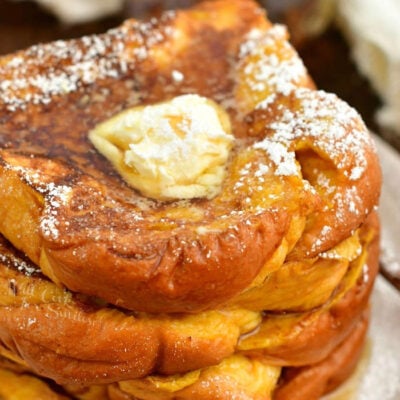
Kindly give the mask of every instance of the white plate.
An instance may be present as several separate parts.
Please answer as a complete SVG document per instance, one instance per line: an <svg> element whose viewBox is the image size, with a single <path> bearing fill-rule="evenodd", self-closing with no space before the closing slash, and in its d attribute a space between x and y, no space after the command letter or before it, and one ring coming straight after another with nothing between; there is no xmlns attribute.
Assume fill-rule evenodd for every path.
<svg viewBox="0 0 400 400"><path fill-rule="evenodd" d="M363 359L353 377L335 393L325 397L325 400L400 400L400 292L393 288L383 277L379 276L376 282L372 300L372 318L368 344ZM382 225L382 238L381 245L382 249L381 260L391 271L400 271L400 157L398 153L381 139L375 136L379 155L381 159L384 181L379 211Z"/></svg>

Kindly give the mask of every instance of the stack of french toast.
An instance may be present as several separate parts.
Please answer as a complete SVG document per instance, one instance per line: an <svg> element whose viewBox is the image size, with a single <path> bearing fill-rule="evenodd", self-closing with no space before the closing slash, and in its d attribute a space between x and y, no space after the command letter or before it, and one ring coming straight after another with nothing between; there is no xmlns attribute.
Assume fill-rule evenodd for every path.
<svg viewBox="0 0 400 400"><path fill-rule="evenodd" d="M300 58L289 43L285 27L268 22L264 10L251 0L209 0L187 10L165 12L160 18L147 21L130 20L105 34L43 44L0 58L0 395L2 399L170 400L174 399L313 400L336 388L352 373L362 352L369 321L369 299L378 267L379 225L376 213L381 181L379 162L369 133L357 112L336 96L316 89Z"/></svg>

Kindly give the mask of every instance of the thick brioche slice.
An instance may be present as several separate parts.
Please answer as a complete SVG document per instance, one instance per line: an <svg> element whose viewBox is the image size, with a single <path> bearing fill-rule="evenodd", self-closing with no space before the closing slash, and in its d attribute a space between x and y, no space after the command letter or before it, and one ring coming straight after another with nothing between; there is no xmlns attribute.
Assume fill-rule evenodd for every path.
<svg viewBox="0 0 400 400"><path fill-rule="evenodd" d="M239 351L252 355L261 354L268 359L270 364L285 366L300 366L306 364L314 364L321 361L353 330L365 313L369 303L370 296L379 267L379 246L378 223L376 215L372 215L369 221L373 229L369 231L365 231L366 239L369 243L367 251L363 251L359 258L352 262L350 269L338 287L335 296L323 306L311 312L288 315L266 315L258 330L252 335L246 335L239 343L237 347Z"/></svg>
<svg viewBox="0 0 400 400"><path fill-rule="evenodd" d="M0 358L0 392L4 400L25 400L30 397L46 400L65 400L69 399L88 400L165 400L177 398L190 400L194 399L213 400L217 399L230 400L234 398L242 399L263 400L269 399L278 400L318 400L321 395L332 390L352 373L360 357L365 339L368 323L368 313L366 313L346 339L330 353L328 357L316 364L294 368L284 368L280 376L280 367L268 366L268 362L261 357L255 358L248 358L241 356L232 356L216 366L191 372L185 375L165 377L161 376L152 376L139 380L125 381L108 385L84 387L73 385L58 386L31 374L26 370L22 370L16 365Z"/></svg>
<svg viewBox="0 0 400 400"><path fill-rule="evenodd" d="M152 373L172 375L215 365L231 355L240 353L254 357L262 356L270 364L281 366L306 365L321 361L347 336L364 313L378 268L378 230L376 216L372 215L367 224L359 233L363 249L362 253L350 263L349 269L328 301L316 309L302 313L263 313L235 307L206 311L196 314L149 314L119 310L105 304L101 300L64 290L42 276L31 262L21 257L4 239L0 242L0 339L3 345L0 349L0 354L62 384L78 382L82 385L100 384L144 377ZM284 286L279 292L284 293Z"/></svg>
<svg viewBox="0 0 400 400"><path fill-rule="evenodd" d="M16 247L24 252L53 281L75 291L98 297L123 308L148 312L194 312L220 306L278 267L274 259L278 247L291 251L291 260L318 255L348 238L363 222L375 205L379 195L380 175L377 157L365 127L356 112L332 95L316 91L295 51L289 46L284 28L270 25L261 8L251 0L218 0L202 3L190 10L165 13L160 19L147 22L128 21L120 27L102 35L38 46L0 59L0 147L0 231ZM165 201L149 199L127 185L118 174L111 163L94 148L88 137L96 126L130 107L152 105L189 93L211 99L228 114L235 139L226 166L226 176L216 197Z"/></svg>

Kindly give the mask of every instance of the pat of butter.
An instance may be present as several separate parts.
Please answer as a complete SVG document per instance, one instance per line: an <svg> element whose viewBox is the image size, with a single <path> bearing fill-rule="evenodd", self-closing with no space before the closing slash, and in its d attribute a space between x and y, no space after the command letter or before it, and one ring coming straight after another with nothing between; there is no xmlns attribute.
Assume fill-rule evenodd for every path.
<svg viewBox="0 0 400 400"><path fill-rule="evenodd" d="M233 140L229 118L225 111L211 100L193 94L178 96L169 101L152 105L135 107L124 111L99 125L89 133L89 137L96 149L110 161L128 184L138 190L144 195L152 198L164 200L198 198L212 198L219 192L225 175L226 165Z"/></svg>

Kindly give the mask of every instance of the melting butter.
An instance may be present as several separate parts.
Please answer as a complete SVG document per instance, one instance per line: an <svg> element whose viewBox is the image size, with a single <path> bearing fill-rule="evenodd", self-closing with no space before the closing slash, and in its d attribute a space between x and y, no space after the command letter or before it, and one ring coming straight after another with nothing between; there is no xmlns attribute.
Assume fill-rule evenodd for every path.
<svg viewBox="0 0 400 400"><path fill-rule="evenodd" d="M197 95L191 94L176 97L169 101L151 105L135 107L124 111L97 126L89 133L89 137L96 149L109 160L127 183L147 197L164 200L199 198L212 198L219 193L225 175L228 156L234 140L228 115L221 107L211 100Z"/></svg>

